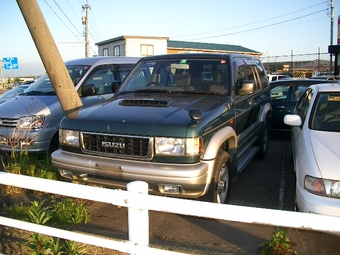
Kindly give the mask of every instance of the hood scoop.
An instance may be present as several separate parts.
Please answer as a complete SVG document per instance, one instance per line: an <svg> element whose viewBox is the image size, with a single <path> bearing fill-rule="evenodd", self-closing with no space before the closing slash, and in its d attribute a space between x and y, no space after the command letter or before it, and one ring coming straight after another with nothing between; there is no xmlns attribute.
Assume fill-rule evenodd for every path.
<svg viewBox="0 0 340 255"><path fill-rule="evenodd" d="M137 99L139 100L134 99L130 99L128 100L121 100L119 104L123 106L156 106L165 107L169 105L167 101L154 100L146 99Z"/></svg>

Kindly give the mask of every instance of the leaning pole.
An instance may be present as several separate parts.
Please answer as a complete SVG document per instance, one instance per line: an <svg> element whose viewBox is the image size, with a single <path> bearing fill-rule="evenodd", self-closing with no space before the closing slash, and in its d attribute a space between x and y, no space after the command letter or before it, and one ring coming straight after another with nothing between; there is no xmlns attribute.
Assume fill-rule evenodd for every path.
<svg viewBox="0 0 340 255"><path fill-rule="evenodd" d="M38 51L41 59L53 86L59 101L65 114L66 115L82 107L82 103L75 89L68 72L56 45L41 11L36 0L17 0L17 3L21 11L30 33Z"/></svg>

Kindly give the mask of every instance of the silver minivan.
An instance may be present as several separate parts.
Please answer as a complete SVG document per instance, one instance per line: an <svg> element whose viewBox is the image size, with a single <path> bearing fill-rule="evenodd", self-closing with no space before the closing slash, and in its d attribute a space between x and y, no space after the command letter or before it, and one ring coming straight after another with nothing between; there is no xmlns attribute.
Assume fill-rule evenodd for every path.
<svg viewBox="0 0 340 255"><path fill-rule="evenodd" d="M53 151L58 148L59 143L58 134L59 121L64 117L64 113L56 95L48 75L44 74L23 93L0 105L0 150L7 151L23 151L34 152ZM112 97L116 88L124 79L128 73L140 58L138 57L126 57L119 56L115 57L99 57L83 58L69 61L65 63L67 69L84 106L88 106L105 100Z"/></svg>

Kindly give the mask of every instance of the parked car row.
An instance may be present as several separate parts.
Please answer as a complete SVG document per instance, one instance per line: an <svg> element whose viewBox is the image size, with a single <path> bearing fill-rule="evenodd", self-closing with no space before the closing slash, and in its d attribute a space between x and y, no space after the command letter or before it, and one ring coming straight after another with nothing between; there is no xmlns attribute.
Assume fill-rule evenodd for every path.
<svg viewBox="0 0 340 255"><path fill-rule="evenodd" d="M230 184L254 156L264 158L267 150L270 125L275 130L291 131L294 168L296 175L296 209L303 212L340 216L340 173L338 169L340 154L336 144L340 141L340 84L326 79L293 79L285 77L270 83L261 62L256 58L242 55L198 54L170 54L143 58L111 57L99 57L74 60L65 63L84 106L71 118L64 115L48 76L44 75L23 92L0 105L0 149L5 151L25 149L29 152L52 150L52 164L66 180L93 185L124 189L127 183L136 179L148 182L150 193L168 196L199 199L223 204L228 201Z"/></svg>

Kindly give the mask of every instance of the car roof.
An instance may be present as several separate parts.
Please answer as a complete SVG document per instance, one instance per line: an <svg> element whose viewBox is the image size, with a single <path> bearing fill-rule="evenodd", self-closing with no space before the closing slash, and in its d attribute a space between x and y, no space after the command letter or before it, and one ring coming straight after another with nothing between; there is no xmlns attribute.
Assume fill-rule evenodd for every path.
<svg viewBox="0 0 340 255"><path fill-rule="evenodd" d="M317 90L320 92L340 92L340 83L336 83L337 82L333 83L330 83L316 84L311 87L317 87Z"/></svg>
<svg viewBox="0 0 340 255"><path fill-rule="evenodd" d="M117 56L96 56L98 57L81 58L68 61L65 62L66 65L94 65L113 64L135 64L141 58L139 57L135 57Z"/></svg>
<svg viewBox="0 0 340 255"><path fill-rule="evenodd" d="M291 79L282 79L275 81L270 82L269 84L270 86L274 86L282 84L294 84L307 85L311 85L319 83L334 83L334 81L329 80L313 79L297 78L293 78Z"/></svg>
<svg viewBox="0 0 340 255"><path fill-rule="evenodd" d="M151 60L154 59L164 59L162 58L171 59L186 58L190 59L197 58L201 58L205 59L210 58L228 58L237 57L248 58L257 59L257 57L249 55L241 54L236 54L216 53L177 53L175 54L169 54L155 55L144 57L143 59Z"/></svg>

